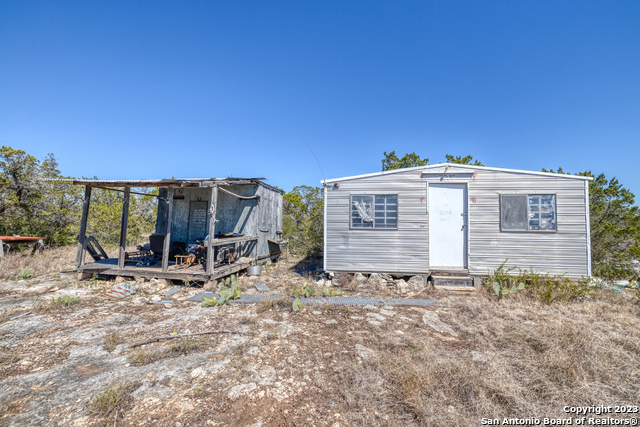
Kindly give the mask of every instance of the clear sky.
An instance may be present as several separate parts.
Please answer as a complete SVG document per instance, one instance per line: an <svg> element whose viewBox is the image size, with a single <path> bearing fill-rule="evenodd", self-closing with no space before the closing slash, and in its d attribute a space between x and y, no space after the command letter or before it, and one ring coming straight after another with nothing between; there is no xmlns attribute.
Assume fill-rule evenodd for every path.
<svg viewBox="0 0 640 427"><path fill-rule="evenodd" d="M111 179L138 179L176 177L266 177L270 183L288 190L298 184L319 186L322 178L316 161L288 118L292 120L316 152L327 179L380 171L383 151L415 152L435 163L445 161L445 154L472 155L488 166L533 170L562 167L571 172L589 170L615 177L640 197L640 1L344 1L52 1L0 0L0 144L27 151L39 158L54 152L63 174Z"/></svg>

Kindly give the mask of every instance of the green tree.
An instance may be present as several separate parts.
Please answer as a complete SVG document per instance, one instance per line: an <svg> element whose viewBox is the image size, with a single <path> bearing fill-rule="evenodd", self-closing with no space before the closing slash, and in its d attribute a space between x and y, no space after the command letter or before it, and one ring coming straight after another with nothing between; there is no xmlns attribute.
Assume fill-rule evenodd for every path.
<svg viewBox="0 0 640 427"><path fill-rule="evenodd" d="M101 244L112 245L119 245L121 219L124 195L122 191L107 190L94 187L92 193L87 228L87 234L96 238ZM142 242L147 236L155 231L155 223L157 211L157 200L154 196L159 192L155 189L146 196L131 194L129 201L129 211L127 231L127 244L130 245ZM138 192L146 192L146 188L132 188L131 191ZM116 188L113 190L125 190L122 188Z"/></svg>
<svg viewBox="0 0 640 427"><path fill-rule="evenodd" d="M592 263L592 271L594 275L609 278L622 277L634 275L633 260L640 258L640 212L638 207L634 206L635 200L634 194L623 186L615 177L608 180L604 174L595 176L589 171L575 174L595 178L589 184L589 198ZM543 172L560 173L566 173L559 167L557 171L542 169Z"/></svg>
<svg viewBox="0 0 640 427"><path fill-rule="evenodd" d="M323 189L318 187L304 186L295 186L291 192L285 193L284 197L283 216L283 237L289 240L290 249L295 253L306 254L317 254L323 252L323 239L324 209Z"/></svg>
<svg viewBox="0 0 640 427"><path fill-rule="evenodd" d="M44 237L48 243L63 244L71 242L77 229L77 217L79 210L80 192L67 182L61 180L65 178L60 174L56 160L51 153L42 162L22 150L17 150L3 145L0 149L0 235L28 235Z"/></svg>
<svg viewBox="0 0 640 427"><path fill-rule="evenodd" d="M448 154L446 154L446 158L448 163L464 164L480 166L486 166L477 160L472 163L473 158L470 154L464 157L459 156L455 156Z"/></svg>
<svg viewBox="0 0 640 427"><path fill-rule="evenodd" d="M58 165L52 153L41 161L21 150L17 150L3 145L0 149L0 235L19 235L44 237L48 245L62 245L75 242L78 234L83 198L83 187L72 185L71 178L63 176L58 169ZM93 189L87 234L93 235L103 244L117 244L119 240L121 213L123 193L99 189ZM131 194L130 201L127 241L134 244L153 231L157 207L156 199L153 195L147 196ZM137 192L146 192L146 189L131 189ZM157 194L156 188L149 194Z"/></svg>
<svg viewBox="0 0 640 427"><path fill-rule="evenodd" d="M394 150L389 153L384 152L384 158L382 161L382 171L420 166L424 166L428 164L429 158L421 159L420 156L414 153L409 153L405 154L402 158L398 158Z"/></svg>

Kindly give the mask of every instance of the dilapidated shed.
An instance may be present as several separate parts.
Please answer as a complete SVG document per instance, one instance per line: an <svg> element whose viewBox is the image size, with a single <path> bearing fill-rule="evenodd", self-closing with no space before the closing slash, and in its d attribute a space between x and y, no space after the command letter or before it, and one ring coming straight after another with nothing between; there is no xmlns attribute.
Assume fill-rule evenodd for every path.
<svg viewBox="0 0 640 427"><path fill-rule="evenodd" d="M251 264L261 264L269 260L276 260L281 253L283 192L263 182L264 178L212 178L208 179L174 179L119 181L111 180L75 180L73 184L86 186L76 262L78 272L84 275L99 273L104 275L150 277L182 280L207 281L226 276L246 268ZM119 252L117 257L109 257L95 240L86 234L92 187L124 192ZM156 233L150 236L148 244L140 246L137 251L127 252L125 248L130 188L158 188L158 207L156 225ZM92 255L94 262L85 264L86 251Z"/></svg>
<svg viewBox="0 0 640 427"><path fill-rule="evenodd" d="M327 180L325 186L324 262L326 271L423 275L454 274L465 276L484 276L507 261L506 265L548 274L563 274L574 278L591 275L588 177L456 164L437 164Z"/></svg>

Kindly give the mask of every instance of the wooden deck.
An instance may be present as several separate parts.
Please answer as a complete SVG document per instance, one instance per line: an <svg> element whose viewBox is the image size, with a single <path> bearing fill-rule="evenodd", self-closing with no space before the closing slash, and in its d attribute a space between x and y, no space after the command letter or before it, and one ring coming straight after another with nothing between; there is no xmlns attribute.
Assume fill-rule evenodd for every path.
<svg viewBox="0 0 640 427"><path fill-rule="evenodd" d="M126 260L124 268L118 268L118 258L111 258L87 264L78 268L78 273L84 273L119 276L143 277L163 279L178 280L209 281L225 277L245 269L249 266L247 262L234 262L230 264L224 264L216 265L212 275L207 274L202 264L193 265L187 268L175 269L175 263L170 261L168 272L162 272L162 267L161 263L152 266L138 267L136 265L138 261L132 261ZM269 258L276 260L280 253L272 253L258 258L258 263L265 263Z"/></svg>

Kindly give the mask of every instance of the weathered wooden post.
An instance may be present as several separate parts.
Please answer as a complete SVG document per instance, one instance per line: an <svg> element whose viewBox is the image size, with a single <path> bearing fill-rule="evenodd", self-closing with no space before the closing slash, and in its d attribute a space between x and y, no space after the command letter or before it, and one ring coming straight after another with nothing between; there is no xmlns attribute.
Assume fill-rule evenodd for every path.
<svg viewBox="0 0 640 427"><path fill-rule="evenodd" d="M80 229L78 239L78 246L76 260L76 267L78 268L84 265L85 261L86 243L86 232L88 217L90 203L91 193L91 186L87 185L85 188L85 194L82 211L82 215Z"/></svg>
<svg viewBox="0 0 640 427"><path fill-rule="evenodd" d="M217 204L218 188L215 184L212 188L210 207L209 211L210 215L209 224L209 236L207 242L207 255L206 270L206 274L210 276L214 273L214 248L212 244L215 237L215 223Z"/></svg>
<svg viewBox="0 0 640 427"><path fill-rule="evenodd" d="M0 259L4 257L4 244L2 240L0 240Z"/></svg>
<svg viewBox="0 0 640 427"><path fill-rule="evenodd" d="M128 221L129 204L130 194L130 187L125 187L124 195L123 200L123 206L121 222L120 239L119 245L118 266L120 269L124 268L125 258L126 241Z"/></svg>
<svg viewBox="0 0 640 427"><path fill-rule="evenodd" d="M167 193L167 197L166 201L167 205L166 213L165 226L165 234L163 246L162 265L162 272L168 272L169 255L171 238L171 225L172 213L174 188L169 186Z"/></svg>

